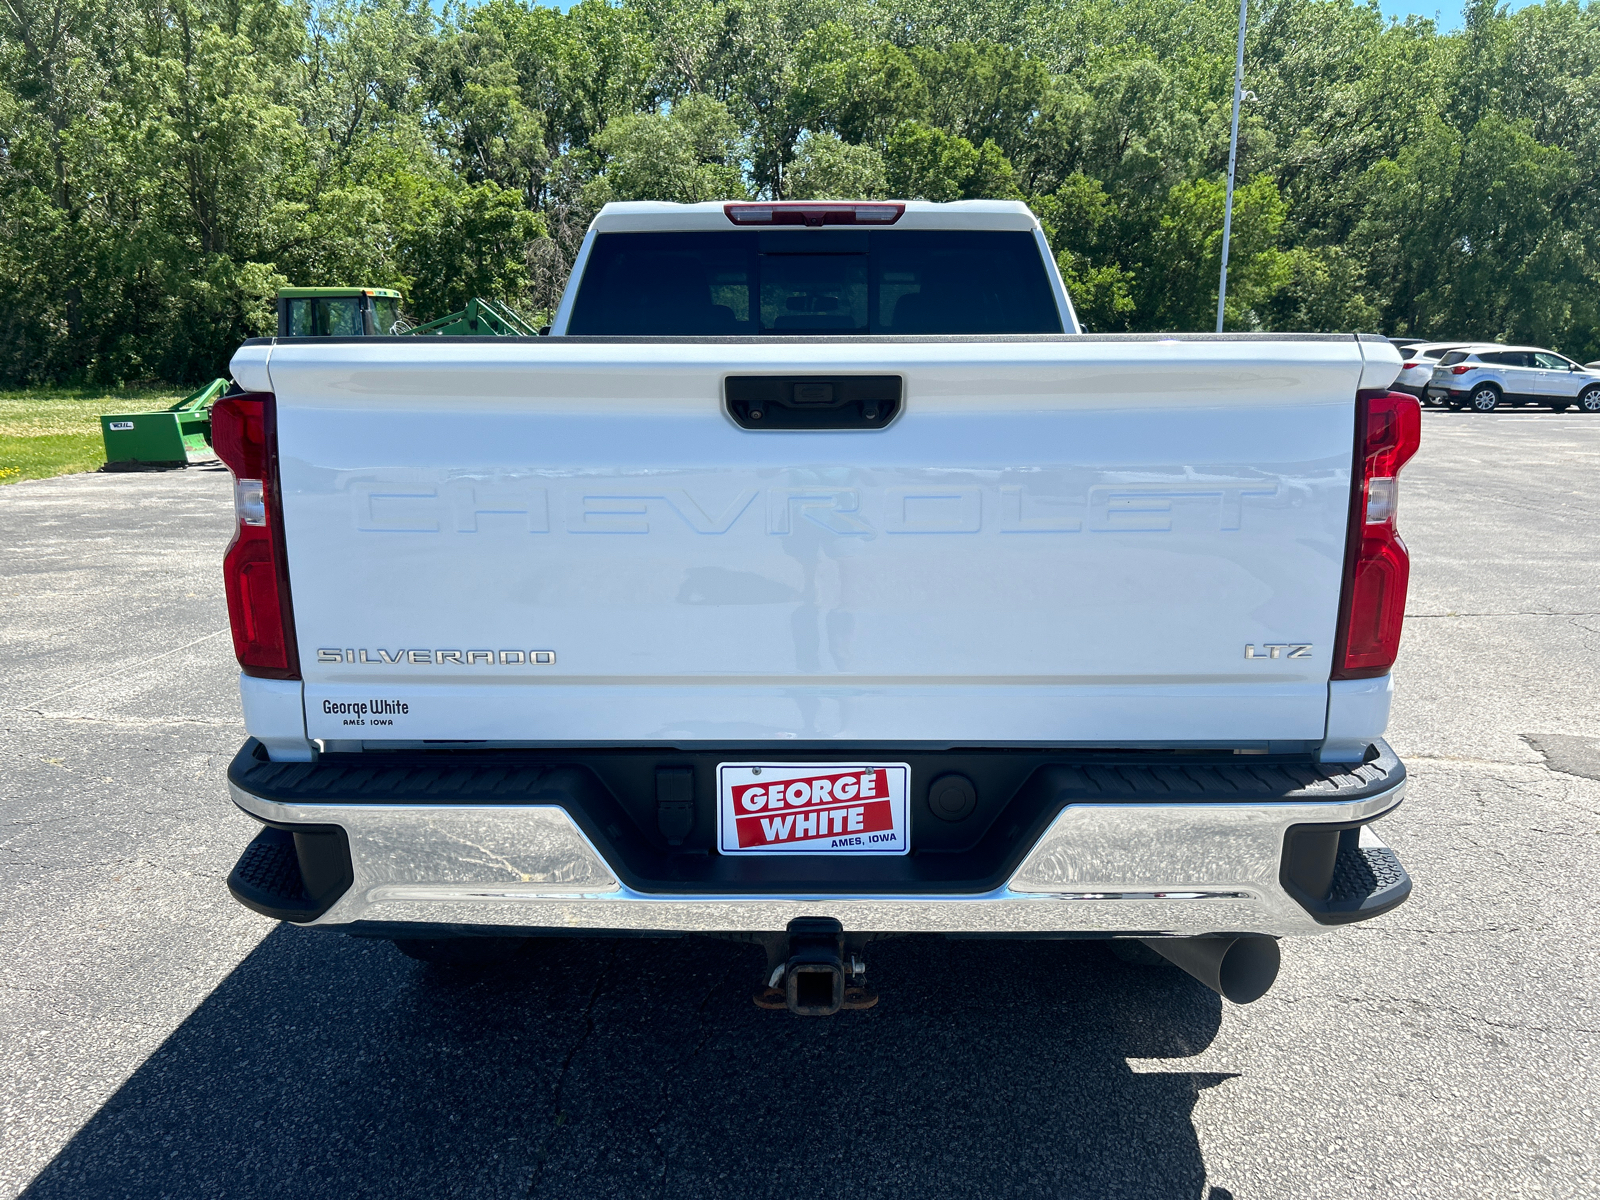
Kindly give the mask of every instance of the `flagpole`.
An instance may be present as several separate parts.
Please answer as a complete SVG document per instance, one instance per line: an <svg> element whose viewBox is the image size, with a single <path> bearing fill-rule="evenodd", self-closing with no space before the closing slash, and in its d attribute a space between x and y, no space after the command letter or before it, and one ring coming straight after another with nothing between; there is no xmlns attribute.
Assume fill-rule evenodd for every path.
<svg viewBox="0 0 1600 1200"><path fill-rule="evenodd" d="M1242 85L1248 0L1241 0L1237 38L1235 84L1233 96L1230 145L1227 179L1216 332L1223 333L1228 266L1231 232L1232 202L1234 193L1240 111L1243 89Z"/></svg>

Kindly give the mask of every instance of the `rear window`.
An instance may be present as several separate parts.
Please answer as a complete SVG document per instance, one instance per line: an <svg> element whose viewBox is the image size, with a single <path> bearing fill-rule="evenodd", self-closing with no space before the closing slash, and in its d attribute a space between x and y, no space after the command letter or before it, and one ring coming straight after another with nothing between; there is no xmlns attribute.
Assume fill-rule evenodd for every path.
<svg viewBox="0 0 1600 1200"><path fill-rule="evenodd" d="M596 236L566 332L573 335L689 336L751 335L1060 333L1063 327L1036 240L1026 231L943 231L833 230L778 232L741 230L724 232L613 233Z"/></svg>
<svg viewBox="0 0 1600 1200"><path fill-rule="evenodd" d="M289 303L288 336L361 336L365 332L357 297L344 297L291 299Z"/></svg>
<svg viewBox="0 0 1600 1200"><path fill-rule="evenodd" d="M1468 352L1462 351L1452 351L1445 354L1439 361L1441 366L1451 366L1466 360L1469 356Z"/></svg>

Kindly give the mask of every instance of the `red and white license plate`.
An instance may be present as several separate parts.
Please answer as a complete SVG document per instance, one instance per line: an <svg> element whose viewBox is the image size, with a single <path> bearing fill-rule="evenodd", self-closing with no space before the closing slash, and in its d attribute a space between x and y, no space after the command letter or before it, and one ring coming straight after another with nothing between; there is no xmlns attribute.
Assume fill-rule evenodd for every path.
<svg viewBox="0 0 1600 1200"><path fill-rule="evenodd" d="M723 854L824 853L908 854L909 850L908 806L909 766L903 763L748 763L719 763L718 846Z"/></svg>

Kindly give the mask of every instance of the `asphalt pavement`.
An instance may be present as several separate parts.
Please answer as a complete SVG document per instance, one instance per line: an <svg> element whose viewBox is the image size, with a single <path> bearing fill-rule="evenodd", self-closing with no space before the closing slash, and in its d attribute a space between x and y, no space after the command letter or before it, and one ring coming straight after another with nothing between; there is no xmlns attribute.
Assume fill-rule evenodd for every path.
<svg viewBox="0 0 1600 1200"><path fill-rule="evenodd" d="M0 1197L803 1197L1100 1197L1201 1200L1424 1196L1592 1196L1600 1191L1596 903L1600 789L1600 417L1427 413L1422 452L1402 477L1401 525L1415 560L1391 740L1411 768L1409 800L1382 828L1414 874L1416 896L1395 914L1317 939L1287 941L1279 984L1256 1005L1231 1007L1175 970L1123 965L1093 943L896 940L869 948L879 1007L819 1022L752 1006L759 950L705 939L559 941L480 975L455 975L402 958L390 945L276 925L235 905L222 882L255 827L226 800L222 772L243 737L217 562L232 525L225 471L70 477L0 488Z"/></svg>

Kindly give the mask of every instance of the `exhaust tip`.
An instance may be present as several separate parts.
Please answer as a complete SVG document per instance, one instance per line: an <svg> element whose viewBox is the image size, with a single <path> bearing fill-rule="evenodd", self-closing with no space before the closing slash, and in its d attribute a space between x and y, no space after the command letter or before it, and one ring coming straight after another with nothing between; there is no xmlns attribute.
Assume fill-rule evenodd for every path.
<svg viewBox="0 0 1600 1200"><path fill-rule="evenodd" d="M1248 1004L1264 996L1272 987L1280 970L1281 960L1280 947L1275 939L1263 936L1250 936L1235 939L1223 956L1219 974L1220 994L1235 1004Z"/></svg>
<svg viewBox="0 0 1600 1200"><path fill-rule="evenodd" d="M1277 940L1263 935L1246 935L1237 937L1182 937L1139 939L1144 944L1226 999L1237 1004L1248 1004L1264 996L1275 982L1282 961Z"/></svg>

